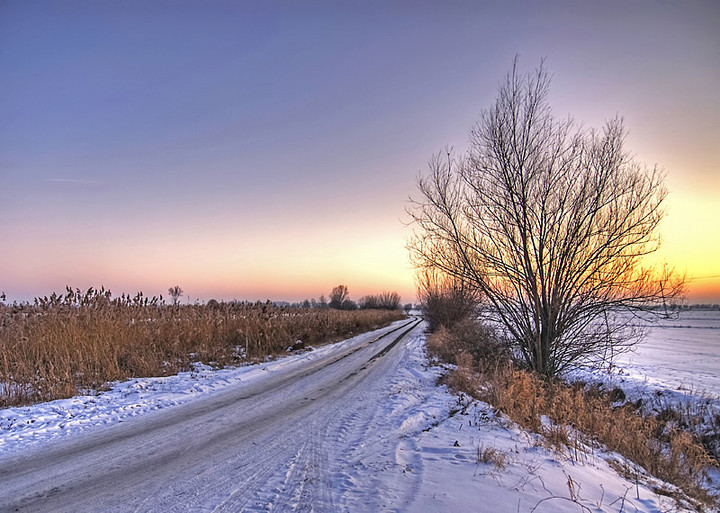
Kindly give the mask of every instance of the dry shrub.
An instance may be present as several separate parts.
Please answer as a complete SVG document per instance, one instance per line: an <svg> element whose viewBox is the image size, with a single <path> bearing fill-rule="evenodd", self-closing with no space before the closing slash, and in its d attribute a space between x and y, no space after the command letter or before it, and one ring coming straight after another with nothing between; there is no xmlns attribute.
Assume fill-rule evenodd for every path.
<svg viewBox="0 0 720 513"><path fill-rule="evenodd" d="M481 444L477 449L477 463L488 464L492 464L496 470L504 470L506 467L507 453L492 447L488 447Z"/></svg>
<svg viewBox="0 0 720 513"><path fill-rule="evenodd" d="M447 363L458 364L457 355L467 354L472 357L475 367L480 366L489 368L504 364L509 361L510 355L507 345L500 340L491 328L473 317L467 317L453 323L449 328L443 325L427 337L427 347L429 355Z"/></svg>
<svg viewBox="0 0 720 513"><path fill-rule="evenodd" d="M574 447L577 451L578 443L590 444L601 443L609 449L622 455L654 476L681 488L702 505L713 504L713 499L703 485L713 461L697 437L676 427L673 416L642 415L632 404L614 408L610 394L601 390L544 379L535 374L516 368L507 359L503 365L479 363L466 351L452 354L457 369L448 376L447 382L451 387L487 402L526 429L544 436L548 444L557 448ZM463 347L461 342L452 340L452 331L441 331L428 337L428 350L438 356ZM431 349L429 344L436 344L440 349ZM543 422L543 416L551 422Z"/></svg>
<svg viewBox="0 0 720 513"><path fill-rule="evenodd" d="M588 392L577 386L572 386L559 382L549 382L525 371L512 370L495 375L490 381L492 390L485 397L492 397L493 405L525 428L544 435L554 446L571 446L571 438L565 426L573 427L584 443L600 442L609 449L622 455L645 469L651 475L680 487L692 496L706 504L712 503L712 499L702 485L712 460L700 442L689 433L669 426L655 416L642 415L631 404L616 409L609 398L592 390ZM551 426L542 425L541 415L545 415L552 422Z"/></svg>
<svg viewBox="0 0 720 513"><path fill-rule="evenodd" d="M433 267L419 268L416 277L418 286L417 293L421 306L423 317L426 321L431 332L437 331L441 326L450 327L463 320L472 317L476 312L480 297L476 288L470 286L458 278L447 275Z"/></svg>
<svg viewBox="0 0 720 513"><path fill-rule="evenodd" d="M66 294L39 298L31 305L0 306L0 407L26 404L73 396L80 391L101 389L109 382L133 377L162 376L189 369L195 361L221 366L253 361L282 353L299 340L305 345L319 345L382 326L403 317L402 312L373 310L353 311L276 307L269 303L214 303L207 305L170 306L159 299L142 296L112 298L110 291L89 289L86 293L68 288Z"/></svg>
<svg viewBox="0 0 720 513"><path fill-rule="evenodd" d="M436 358L439 361L453 364L457 364L456 355L461 354L456 351L454 338L447 328L440 326L435 332L428 335L426 339L426 346L429 356Z"/></svg>
<svg viewBox="0 0 720 513"><path fill-rule="evenodd" d="M457 356L456 361L457 369L450 373L445 380L449 387L460 392L464 392L471 396L477 396L477 390L483 385L479 374L475 372L475 362L471 355L467 353L463 353Z"/></svg>

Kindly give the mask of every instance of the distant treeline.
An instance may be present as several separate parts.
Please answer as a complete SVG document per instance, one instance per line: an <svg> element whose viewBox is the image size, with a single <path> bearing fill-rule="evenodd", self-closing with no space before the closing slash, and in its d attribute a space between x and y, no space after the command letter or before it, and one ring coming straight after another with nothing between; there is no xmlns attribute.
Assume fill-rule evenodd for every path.
<svg viewBox="0 0 720 513"><path fill-rule="evenodd" d="M412 304L401 305L401 296L396 292L383 292L379 294L361 297L358 301L354 301L349 298L349 291L347 286L341 284L333 288L328 299L322 294L319 299L307 299L301 302L293 303L284 302L274 303L275 305L302 308L327 308L339 310L355 310L360 309L365 310L369 309L384 310L397 310L404 309L408 311L414 308Z"/></svg>
<svg viewBox="0 0 720 513"><path fill-rule="evenodd" d="M665 309L669 311L715 311L720 310L720 304L715 303L693 304L689 305L672 303L674 304L662 305L658 305L653 309L660 310Z"/></svg>

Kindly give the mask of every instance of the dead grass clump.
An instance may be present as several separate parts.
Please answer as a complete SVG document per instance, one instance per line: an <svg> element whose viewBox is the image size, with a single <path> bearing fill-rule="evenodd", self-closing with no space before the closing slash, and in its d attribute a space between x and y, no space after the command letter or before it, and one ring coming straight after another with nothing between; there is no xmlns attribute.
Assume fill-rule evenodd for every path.
<svg viewBox="0 0 720 513"><path fill-rule="evenodd" d="M430 356L447 363L458 364L458 355L469 355L472 359L474 367L483 366L495 367L509 361L510 353L507 344L503 343L491 328L472 317L467 317L453 323L449 328L444 325L439 326L436 331L427 336L427 349Z"/></svg>
<svg viewBox="0 0 720 513"><path fill-rule="evenodd" d="M507 453L492 447L485 446L481 444L477 449L477 463L488 464L493 465L494 468L498 470L504 470L506 467Z"/></svg>
<svg viewBox="0 0 720 513"><path fill-rule="evenodd" d="M373 310L349 311L277 307L269 303L214 303L207 305L167 305L159 298L148 298L142 295L112 298L110 291L89 289L86 293L68 288L65 294L39 298L31 305L0 305L0 408L73 396L80 391L101 389L109 382L135 377L167 375L190 369L193 362L200 362L221 366L254 361L282 353L300 341L305 345L320 345L378 327L403 317L402 312Z"/></svg>
<svg viewBox="0 0 720 513"><path fill-rule="evenodd" d="M493 394L498 402L493 404L522 426L548 437L555 446L565 445L570 447L571 441L565 426L573 427L587 443L599 442L609 449L626 457L655 477L676 485L708 505L712 500L702 485L708 468L712 461L702 444L689 433L668 425L666 420L653 416L643 416L631 405L614 408L610 399L595 392L586 393L578 386L570 386L560 382L548 382L524 371L515 370L494 378L495 387L500 386ZM552 423L550 427L543 425L539 415L545 415Z"/></svg>

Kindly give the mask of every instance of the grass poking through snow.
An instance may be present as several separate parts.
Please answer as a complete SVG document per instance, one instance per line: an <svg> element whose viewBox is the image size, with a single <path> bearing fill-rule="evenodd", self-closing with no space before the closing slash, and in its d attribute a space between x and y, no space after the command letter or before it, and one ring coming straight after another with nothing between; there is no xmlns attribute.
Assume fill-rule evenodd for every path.
<svg viewBox="0 0 720 513"><path fill-rule="evenodd" d="M467 343L461 332L457 345L453 344L452 330L443 329L427 337L428 354L444 361L450 361L458 366L447 378L448 384L453 388L487 402L525 429L543 435L546 444L577 458L589 447L601 445L627 458L632 464L620 464L615 467L632 480L636 480L641 469L655 477L679 487L690 497L699 510L716 501L706 488L707 469L717 464L697 438L688 432L677 428L670 418L659 415L644 415L631 404L615 407L610 394L597 388L548 380L514 366L509 357L480 361L465 350ZM478 451L478 461L489 462L496 456L483 449ZM669 491L660 487L656 492L667 495ZM475 352L484 353L479 348Z"/></svg>

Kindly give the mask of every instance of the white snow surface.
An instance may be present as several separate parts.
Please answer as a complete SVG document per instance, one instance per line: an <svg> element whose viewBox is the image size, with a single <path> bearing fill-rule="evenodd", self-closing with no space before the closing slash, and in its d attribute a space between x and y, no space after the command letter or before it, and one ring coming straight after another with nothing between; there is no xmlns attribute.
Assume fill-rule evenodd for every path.
<svg viewBox="0 0 720 513"><path fill-rule="evenodd" d="M657 495L643 484L637 485L619 476L604 459L615 456L598 452L582 455L562 454L544 447L539 437L526 433L508 421L497 417L488 405L453 395L445 387L436 385L443 370L429 364L424 349L425 334L419 326L385 357L396 355L402 359L382 383L354 414L364 418L350 419L333 418L334 411L324 412L328 419L317 419L320 423L348 425L327 448L333 503L337 511L477 512L635 512L684 511L666 497ZM266 376L294 369L327 354L367 342L374 334L369 333L335 344L256 365L215 370L205 366L172 377L135 379L114 384L109 391L26 407L0 410L0 457L84 434L156 409L180 408L189 401L199 401L228 387L240 387L263 380ZM478 454L485 451L497 454L503 465L479 462ZM267 510L278 510L268 503Z"/></svg>
<svg viewBox="0 0 720 513"><path fill-rule="evenodd" d="M629 352L619 355L610 372L593 372L592 376L621 387L626 391L635 392L640 396L644 395L671 392L689 397L703 397L715 400L720 399L720 310L694 311L681 311L673 317L659 320L655 323L646 325L648 332L646 337Z"/></svg>
<svg viewBox="0 0 720 513"><path fill-rule="evenodd" d="M649 413L660 413L669 408L696 418L697 424L693 428L698 435L713 435L717 437L720 430L720 310L688 310L646 326L648 331L646 337L629 352L620 355L609 370L575 371L568 375L569 379L602 384L608 391L619 387L626 395L625 401L641 404L643 410ZM720 475L713 480L720 486Z"/></svg>

